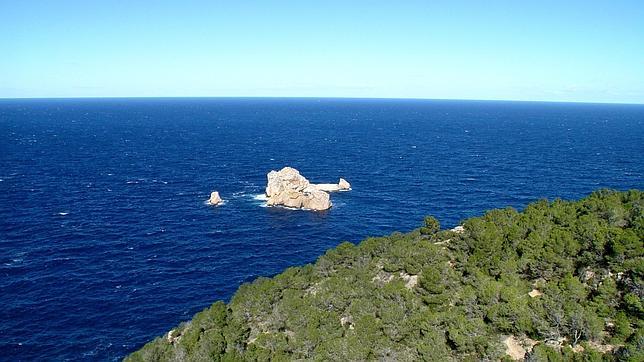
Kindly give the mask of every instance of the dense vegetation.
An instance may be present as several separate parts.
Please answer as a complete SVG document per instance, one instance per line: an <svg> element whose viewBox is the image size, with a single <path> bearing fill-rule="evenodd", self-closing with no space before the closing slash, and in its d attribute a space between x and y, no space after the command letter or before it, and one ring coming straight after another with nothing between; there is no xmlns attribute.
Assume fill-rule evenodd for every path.
<svg viewBox="0 0 644 362"><path fill-rule="evenodd" d="M272 278L260 278L249 284L242 285L229 303L217 302L167 334L152 341L126 359L130 361L203 360L284 360L305 359L342 361L383 359L400 361L485 360L509 359L506 345L511 338L519 347L518 352L528 361L594 361L609 360L644 361L644 244L644 191L620 192L601 190L578 202L542 201L531 204L521 213L511 208L490 211L486 215L464 221L464 231L441 230L435 218L428 217L423 227L407 234L395 233L387 237L370 238L357 245L344 243L329 251L314 264L292 268Z"/></svg>

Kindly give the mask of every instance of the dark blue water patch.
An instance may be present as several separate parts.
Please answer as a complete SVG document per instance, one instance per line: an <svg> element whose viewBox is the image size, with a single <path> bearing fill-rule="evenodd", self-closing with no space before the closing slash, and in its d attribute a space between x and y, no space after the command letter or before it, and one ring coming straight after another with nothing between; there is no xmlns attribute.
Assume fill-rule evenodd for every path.
<svg viewBox="0 0 644 362"><path fill-rule="evenodd" d="M425 214L435 215L446 228L488 209L510 205L519 208L539 198L579 198L598 188L642 188L644 168L644 106L616 105L451 101L319 99L78 99L70 100L0 100L0 357L9 360L117 360L219 299L228 300L241 283L277 273L290 266L312 262L327 249L343 241L358 242L368 236L411 230L420 225ZM353 191L333 194L334 208L322 213L266 208L254 197L263 192L268 171L290 165L314 182L335 182L341 176L352 182ZM218 190L227 203L217 208L203 204L212 190Z"/></svg>

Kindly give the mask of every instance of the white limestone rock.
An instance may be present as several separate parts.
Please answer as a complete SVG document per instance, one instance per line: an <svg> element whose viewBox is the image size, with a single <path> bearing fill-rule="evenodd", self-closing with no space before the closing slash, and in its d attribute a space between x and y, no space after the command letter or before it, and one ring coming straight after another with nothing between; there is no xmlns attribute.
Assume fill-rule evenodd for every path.
<svg viewBox="0 0 644 362"><path fill-rule="evenodd" d="M336 184L326 184L328 183L320 184L311 184L311 186L313 186L319 190L327 192L348 191L349 191L351 187L349 183L344 179L340 178L338 183Z"/></svg>
<svg viewBox="0 0 644 362"><path fill-rule="evenodd" d="M267 178L268 180L266 189L267 203L268 206L282 206L296 208L308 209L318 211L329 209L332 205L329 194L327 192L328 188L312 184L295 169L290 167L285 167L279 171L272 171L268 173Z"/></svg>
<svg viewBox="0 0 644 362"><path fill-rule="evenodd" d="M212 192L208 201L208 204L215 206L219 205L223 203L223 201L217 191L213 191L215 192Z"/></svg>
<svg viewBox="0 0 644 362"><path fill-rule="evenodd" d="M506 353L512 360L519 361L524 359L526 352L525 348L521 345L520 341L514 336L512 335L503 340L503 342L506 346Z"/></svg>
<svg viewBox="0 0 644 362"><path fill-rule="evenodd" d="M536 289L532 289L528 294L531 298L535 298L540 296L544 294L540 291Z"/></svg>
<svg viewBox="0 0 644 362"><path fill-rule="evenodd" d="M351 189L351 186L349 182L342 178L340 178L338 184L339 190L343 191L345 190L347 191Z"/></svg>
<svg viewBox="0 0 644 362"><path fill-rule="evenodd" d="M465 232L464 226L460 225L455 227L449 230L458 234Z"/></svg>
<svg viewBox="0 0 644 362"><path fill-rule="evenodd" d="M303 201L302 207L306 209L315 210L325 210L329 209L332 205L330 199L330 195L326 192L317 189L309 192L304 193L305 197Z"/></svg>
<svg viewBox="0 0 644 362"><path fill-rule="evenodd" d="M331 192L335 192L340 190L338 184L312 184L311 186L320 191Z"/></svg>
<svg viewBox="0 0 644 362"><path fill-rule="evenodd" d="M306 178L300 175L299 171L290 167L284 167L281 171L270 171L267 176L268 180L266 190L266 194L269 198L280 194L289 193L302 193L310 184Z"/></svg>

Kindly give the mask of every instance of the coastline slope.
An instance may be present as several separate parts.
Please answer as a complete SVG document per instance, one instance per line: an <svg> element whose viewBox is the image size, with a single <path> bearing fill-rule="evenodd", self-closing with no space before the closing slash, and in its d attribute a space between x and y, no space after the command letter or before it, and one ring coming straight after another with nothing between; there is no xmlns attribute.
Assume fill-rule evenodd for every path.
<svg viewBox="0 0 644 362"><path fill-rule="evenodd" d="M529 205L521 213L511 208L488 211L484 216L465 220L462 231L440 230L437 220L428 216L423 227L407 234L395 233L386 237L370 238L357 245L346 243L330 250L313 264L291 268L272 278L259 278L251 283L242 285L229 303L218 302L126 358L131 361L204 360L368 360L372 359L421 360L503 359L600 358L602 354L618 360L636 360L644 356L641 347L644 334L642 282L644 261L644 192L636 190L625 192L600 190L579 201L543 200Z"/></svg>

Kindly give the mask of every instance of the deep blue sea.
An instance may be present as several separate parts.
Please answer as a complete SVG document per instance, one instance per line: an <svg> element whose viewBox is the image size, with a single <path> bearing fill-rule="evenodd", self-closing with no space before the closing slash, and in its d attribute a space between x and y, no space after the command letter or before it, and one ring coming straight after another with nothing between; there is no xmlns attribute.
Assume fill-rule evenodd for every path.
<svg viewBox="0 0 644 362"><path fill-rule="evenodd" d="M0 100L0 360L116 360L218 300L227 300L242 283L312 261L342 241L358 242L364 238L417 228L426 214L435 215L445 227L453 227L466 218L482 214L485 210L510 205L519 209L540 198L578 199L599 188L644 188L644 106L546 103L411 100L312 99L71 99L63 100ZM267 171L292 165L313 182L336 182L340 176L352 183L353 191L332 194L333 208L321 213L264 207L256 197L264 191ZM214 189L228 202L219 208L203 204Z"/></svg>

